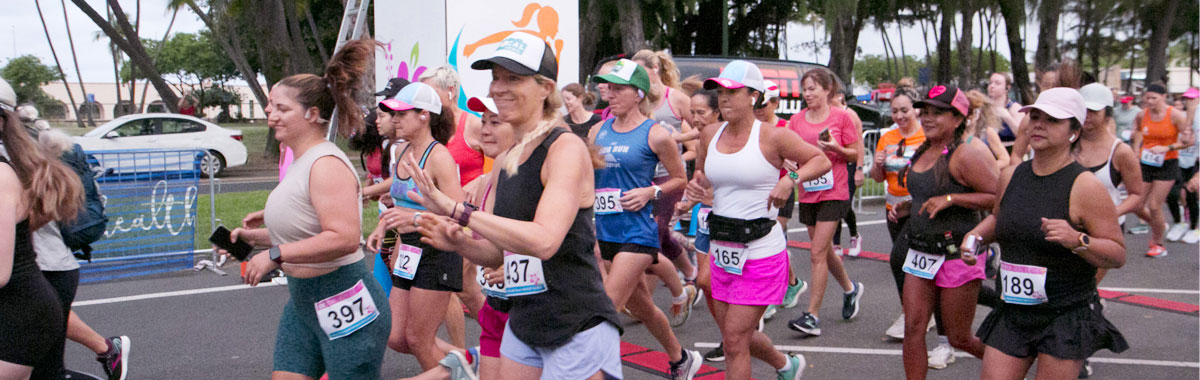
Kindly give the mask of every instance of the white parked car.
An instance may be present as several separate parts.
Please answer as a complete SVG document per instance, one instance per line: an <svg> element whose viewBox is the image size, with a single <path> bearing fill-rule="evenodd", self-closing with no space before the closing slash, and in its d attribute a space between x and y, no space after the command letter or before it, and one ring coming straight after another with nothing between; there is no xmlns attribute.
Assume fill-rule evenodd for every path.
<svg viewBox="0 0 1200 380"><path fill-rule="evenodd" d="M102 151L201 149L210 153L200 158L200 169L205 176L210 178L219 175L225 168L244 165L247 160L247 151L242 141L242 132L224 127L190 116L166 113L148 113L127 115L110 121L83 135L75 138L77 143L87 152ZM132 165L124 159L116 162L116 155L102 154L96 157L103 169L124 172L121 168ZM177 170L182 168L168 167L171 163L161 163L156 160L138 158L135 164L141 172L150 167L165 167L161 170ZM195 161L190 161L186 164L190 165Z"/></svg>

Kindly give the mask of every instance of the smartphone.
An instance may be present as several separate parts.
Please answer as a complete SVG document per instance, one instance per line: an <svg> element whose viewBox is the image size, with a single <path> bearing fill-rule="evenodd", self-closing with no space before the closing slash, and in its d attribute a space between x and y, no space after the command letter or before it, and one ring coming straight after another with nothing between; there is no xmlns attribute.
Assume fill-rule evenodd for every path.
<svg viewBox="0 0 1200 380"><path fill-rule="evenodd" d="M209 241L214 245L229 252L235 258L240 261L245 261L253 249L251 245L239 239L237 242L231 242L231 231L223 226L218 226L211 236L209 237Z"/></svg>
<svg viewBox="0 0 1200 380"><path fill-rule="evenodd" d="M832 141L832 137L828 128L826 128L821 131L819 135L819 139L823 141Z"/></svg>

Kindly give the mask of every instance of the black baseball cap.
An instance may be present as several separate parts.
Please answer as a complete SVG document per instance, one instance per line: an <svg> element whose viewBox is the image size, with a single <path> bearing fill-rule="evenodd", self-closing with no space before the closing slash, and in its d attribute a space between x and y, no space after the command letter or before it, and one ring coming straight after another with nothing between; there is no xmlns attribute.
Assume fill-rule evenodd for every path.
<svg viewBox="0 0 1200 380"><path fill-rule="evenodd" d="M389 80L385 88L374 95L381 96L386 98L390 98L395 96L399 91L410 83L408 79L396 77Z"/></svg>

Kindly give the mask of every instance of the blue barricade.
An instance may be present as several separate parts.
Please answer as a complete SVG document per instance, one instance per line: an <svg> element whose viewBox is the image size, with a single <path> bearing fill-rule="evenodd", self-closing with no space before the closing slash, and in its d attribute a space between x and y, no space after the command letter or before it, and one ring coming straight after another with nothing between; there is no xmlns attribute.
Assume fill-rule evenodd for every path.
<svg viewBox="0 0 1200 380"><path fill-rule="evenodd" d="M201 159L206 153L202 150L165 150L131 150L87 151L88 158L97 172L96 178L109 220L104 237L93 244L92 262L82 262L80 283L96 282L193 268L193 258Z"/></svg>

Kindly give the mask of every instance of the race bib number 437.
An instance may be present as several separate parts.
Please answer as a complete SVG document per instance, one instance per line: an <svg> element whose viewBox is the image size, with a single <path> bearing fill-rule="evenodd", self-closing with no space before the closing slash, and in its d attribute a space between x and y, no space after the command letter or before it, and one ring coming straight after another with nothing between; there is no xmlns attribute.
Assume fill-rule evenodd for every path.
<svg viewBox="0 0 1200 380"><path fill-rule="evenodd" d="M336 339L347 336L361 328L371 323L378 317L379 313L373 300L363 281L359 280L353 287L315 303L315 309L319 324L330 340Z"/></svg>
<svg viewBox="0 0 1200 380"><path fill-rule="evenodd" d="M506 296L511 297L530 295L544 292L548 289L541 259L532 256L522 255L506 251L504 261L505 280L504 285Z"/></svg>

